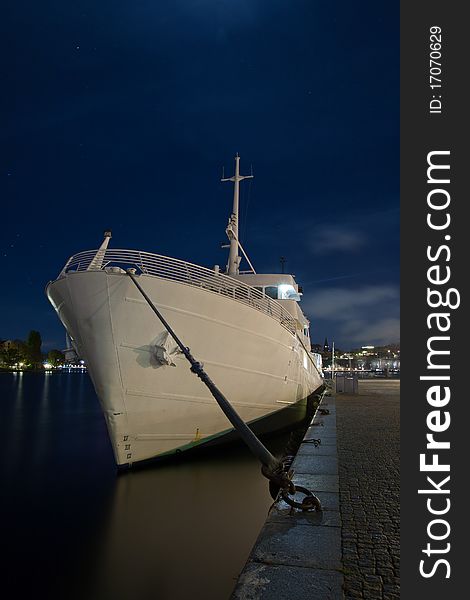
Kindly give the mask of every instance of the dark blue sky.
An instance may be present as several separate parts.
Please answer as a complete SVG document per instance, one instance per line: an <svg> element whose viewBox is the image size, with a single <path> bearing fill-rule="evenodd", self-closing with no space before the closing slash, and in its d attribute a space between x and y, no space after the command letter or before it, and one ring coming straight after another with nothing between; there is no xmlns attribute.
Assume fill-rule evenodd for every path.
<svg viewBox="0 0 470 600"><path fill-rule="evenodd" d="M113 229L113 247L136 248L177 257L208 266L226 263L226 251L220 249L231 207L232 185L219 183L222 164L231 176L234 153L239 152L244 173L253 165L255 180L242 184L242 241L259 273L278 271L281 254L304 288L303 308L312 320L312 340L321 342L325 336L342 347L398 341L399 247L399 2L322 2L310 0L89 0L36 2L17 0L0 24L4 60L1 141L1 259L3 282L0 298L0 339L23 338L33 328L41 331L46 348L63 346L63 329L44 295L44 284L55 277L70 254L99 246L104 228Z"/></svg>

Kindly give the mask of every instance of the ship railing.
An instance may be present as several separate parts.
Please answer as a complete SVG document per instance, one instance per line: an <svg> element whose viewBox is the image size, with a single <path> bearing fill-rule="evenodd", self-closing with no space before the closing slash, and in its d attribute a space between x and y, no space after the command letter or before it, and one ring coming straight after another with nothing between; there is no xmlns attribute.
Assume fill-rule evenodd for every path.
<svg viewBox="0 0 470 600"><path fill-rule="evenodd" d="M274 319L292 334L296 336L296 321L288 311L277 301L265 295L261 291L225 274L181 260L151 253L132 250L109 249L105 250L93 250L81 252L70 257L60 274L59 278L69 272L82 271L108 270L114 266L124 270L131 268L136 269L136 274L144 274L174 281L184 285L201 288L209 292L231 298L235 301L249 306ZM95 260L99 253L99 261Z"/></svg>

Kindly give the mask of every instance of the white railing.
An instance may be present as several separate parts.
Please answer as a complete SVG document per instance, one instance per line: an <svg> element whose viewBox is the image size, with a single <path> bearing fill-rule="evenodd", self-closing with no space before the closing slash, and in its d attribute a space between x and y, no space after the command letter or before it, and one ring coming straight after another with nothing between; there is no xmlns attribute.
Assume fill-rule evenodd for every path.
<svg viewBox="0 0 470 600"><path fill-rule="evenodd" d="M117 266L125 270L129 268L136 269L137 274L141 273L152 276L171 280L182 284L200 288L215 294L222 295L249 306L276 320L292 334L296 336L296 321L277 301L266 296L260 291L244 283L239 280L203 267L177 259L140 251L119 249L109 249L104 251L94 250L80 252L69 259L59 275L59 278L68 272L94 270L102 270Z"/></svg>

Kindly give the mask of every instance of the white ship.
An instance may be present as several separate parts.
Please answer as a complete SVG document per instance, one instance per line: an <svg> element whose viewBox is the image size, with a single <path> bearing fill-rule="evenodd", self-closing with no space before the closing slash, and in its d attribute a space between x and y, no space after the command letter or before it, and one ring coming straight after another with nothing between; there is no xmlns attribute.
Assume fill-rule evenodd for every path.
<svg viewBox="0 0 470 600"><path fill-rule="evenodd" d="M46 294L67 331L76 352L85 361L104 413L117 464L125 465L235 437L232 427L208 389L190 370L190 366L127 273L130 268L142 288L164 317L239 414L255 431L264 432L284 426L305 414L306 399L323 384L320 357L310 352L309 322L298 305L301 294L293 276L288 274L257 274L238 240L239 183L247 177L240 175L237 154L234 177L221 180L234 182L233 210L227 229L231 249L225 274L216 266L211 269L173 258L141 251L107 248L111 237L108 231L100 249L81 252L69 258L56 280L47 285ZM250 272L240 272L240 250L250 266Z"/></svg>

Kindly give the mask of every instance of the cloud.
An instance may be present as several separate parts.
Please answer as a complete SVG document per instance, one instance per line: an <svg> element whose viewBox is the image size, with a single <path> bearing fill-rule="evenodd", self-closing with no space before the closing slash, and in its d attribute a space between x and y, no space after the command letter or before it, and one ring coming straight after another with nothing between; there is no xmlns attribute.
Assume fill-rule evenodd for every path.
<svg viewBox="0 0 470 600"><path fill-rule="evenodd" d="M398 286L383 284L381 285L366 285L350 289L339 287L333 287L318 289L302 306L303 310L312 318L313 330L335 331L338 337L336 341L338 345L349 347L356 345L374 344L379 345L399 341L399 290Z"/></svg>
<svg viewBox="0 0 470 600"><path fill-rule="evenodd" d="M399 236L399 211L394 208L389 208L385 210L365 213L361 212L347 214L347 221L339 222L339 215L331 216L329 220L311 222L303 224L302 236L305 240L307 250L317 256L337 254L364 254L364 250L368 251L372 246L375 251L384 246L397 241ZM391 199L390 204L394 206L397 200ZM341 216L346 219L346 214Z"/></svg>
<svg viewBox="0 0 470 600"><path fill-rule="evenodd" d="M398 318L380 318L372 322L367 322L359 320L349 322L341 327L340 331L352 344L363 345L369 344L382 345L399 342L400 338L400 322Z"/></svg>
<svg viewBox="0 0 470 600"><path fill-rule="evenodd" d="M311 297L304 306L308 312L312 312L316 317L332 319L345 320L357 318L358 314L381 303L394 301L398 303L399 291L397 287L392 285L369 285L353 289L334 287L321 289L313 292Z"/></svg>
<svg viewBox="0 0 470 600"><path fill-rule="evenodd" d="M349 229L343 226L335 225L325 226L311 239L310 246L313 253L317 255L322 255L333 252L356 252L366 244L366 238L364 234L355 230Z"/></svg>

